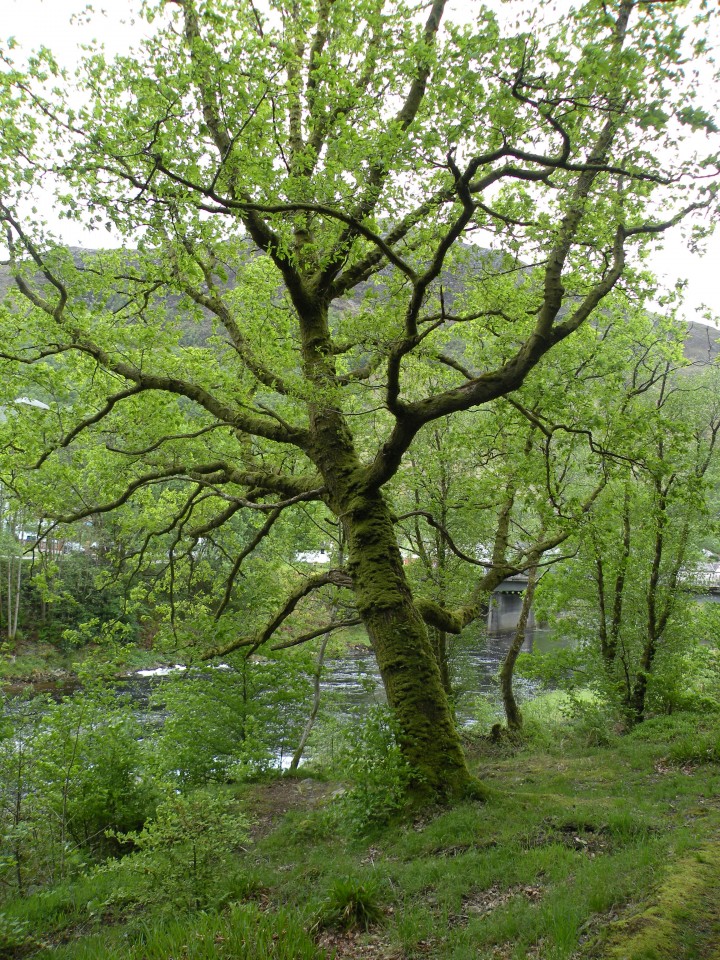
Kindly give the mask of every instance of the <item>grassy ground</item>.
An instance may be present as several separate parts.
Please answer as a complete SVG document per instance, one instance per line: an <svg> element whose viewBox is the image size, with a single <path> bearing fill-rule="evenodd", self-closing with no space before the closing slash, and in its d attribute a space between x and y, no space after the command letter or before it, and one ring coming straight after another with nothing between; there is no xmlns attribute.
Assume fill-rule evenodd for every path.
<svg viewBox="0 0 720 960"><path fill-rule="evenodd" d="M350 958L374 960L491 960L607 958L613 960L720 960L720 744L716 718L679 717L650 720L631 735L613 738L608 745L591 747L574 731L560 727L538 747L479 741L468 746L473 766L494 791L492 801L435 809L359 837L335 798L339 785L306 777L228 788L237 808L253 821L251 836L236 853L236 871L214 879L214 894L200 912L117 903L117 876L101 873L9 905L0 912L0 956L91 960L202 960L218 957L236 960Z"/></svg>

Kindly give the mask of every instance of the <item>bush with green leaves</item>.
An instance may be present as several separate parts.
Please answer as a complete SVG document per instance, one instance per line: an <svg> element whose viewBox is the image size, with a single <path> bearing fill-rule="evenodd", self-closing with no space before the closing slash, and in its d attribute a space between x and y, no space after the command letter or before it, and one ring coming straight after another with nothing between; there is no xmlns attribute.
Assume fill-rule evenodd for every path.
<svg viewBox="0 0 720 960"><path fill-rule="evenodd" d="M649 679L648 699L651 709L657 713L671 713L679 710L703 713L720 711L720 650L700 641L705 639L701 631L698 639L693 638L677 651L662 650L658 657L657 667ZM705 620L704 616L699 619L700 624ZM720 625L715 617L716 628ZM699 618L693 618L697 624Z"/></svg>
<svg viewBox="0 0 720 960"><path fill-rule="evenodd" d="M249 820L238 810L236 800L215 792L197 790L187 795L173 793L158 805L155 815L140 831L115 835L119 842L133 846L134 852L119 861L111 861L100 870L114 874L116 881L111 903L153 905L168 911L181 910L197 910L218 906L234 892L233 876L241 877L244 846L249 837Z"/></svg>
<svg viewBox="0 0 720 960"><path fill-rule="evenodd" d="M243 779L261 774L279 763L284 756L291 755L299 738L308 708L311 688L306 657L248 659L243 656L232 659L231 664L220 668L196 668L163 684L158 696L168 714L157 740L156 767L161 777L176 780L184 786Z"/></svg>
<svg viewBox="0 0 720 960"><path fill-rule="evenodd" d="M137 829L154 808L156 796L146 776L142 728L128 697L120 696L115 690L99 687L64 700L49 711L36 735L34 749L45 793L58 822L65 822L65 833L76 846L106 851L105 839L107 831Z"/></svg>
<svg viewBox="0 0 720 960"><path fill-rule="evenodd" d="M361 833L371 827L385 823L404 806L407 798L407 789L413 777L413 771L403 756L399 741L399 731L396 721L388 708L380 705L370 708L363 721L353 725L351 735L347 739L340 756L340 761L344 774L353 785L340 799L343 819L352 832Z"/></svg>
<svg viewBox="0 0 720 960"><path fill-rule="evenodd" d="M128 701L113 692L98 688L55 703L39 698L30 703L16 705L0 739L0 889L22 895L34 887L66 878L97 857L118 851L117 842L108 839L107 832L139 829L156 804L156 791L146 776L142 731Z"/></svg>
<svg viewBox="0 0 720 960"><path fill-rule="evenodd" d="M615 740L622 725L622 715L616 702L612 699L599 694L593 689L570 692L561 709L568 721L570 729L578 741L588 747L607 746Z"/></svg>

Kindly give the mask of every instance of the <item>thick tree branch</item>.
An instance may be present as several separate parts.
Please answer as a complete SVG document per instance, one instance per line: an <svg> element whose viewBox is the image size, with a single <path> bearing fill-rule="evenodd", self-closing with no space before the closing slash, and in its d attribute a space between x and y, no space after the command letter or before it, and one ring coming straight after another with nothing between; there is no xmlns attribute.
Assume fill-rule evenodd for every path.
<svg viewBox="0 0 720 960"><path fill-rule="evenodd" d="M335 621L285 642L274 644L270 647L273 651L286 649L300 645L340 629L352 627L362 624L362 620L358 618Z"/></svg>

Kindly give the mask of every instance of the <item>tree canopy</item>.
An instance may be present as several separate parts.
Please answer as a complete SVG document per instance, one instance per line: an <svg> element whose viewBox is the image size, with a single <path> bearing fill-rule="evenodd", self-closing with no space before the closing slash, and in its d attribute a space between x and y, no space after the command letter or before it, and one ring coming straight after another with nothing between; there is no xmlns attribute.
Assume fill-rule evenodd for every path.
<svg viewBox="0 0 720 960"><path fill-rule="evenodd" d="M423 617L438 619L438 606L419 603L403 567L387 484L408 470L411 444L433 425L513 394L579 327L634 312L654 290L642 268L644 252L664 231L686 220L706 230L716 215L717 151L703 155L688 138L714 129L687 64L709 58L706 35L717 16L701 3L590 0L555 23L507 31L486 7L468 25L446 21L444 0L423 4L374 0L271 0L267 3L177 0L145 6L153 31L132 55L109 60L99 50L88 54L72 95L50 52L42 49L23 67L4 52L0 91L9 120L0 153L0 207L14 283L1 314L6 421L15 454L12 484L56 523L123 511L140 559L157 539L193 566L200 545L215 542L226 563L220 607L235 617L204 655L263 644L303 599L330 584L347 589L371 640L408 760L427 789L453 796L472 786ZM251 552L313 503L342 527L345 563L292 583L260 623L228 605ZM125 250L81 253L52 238L33 211L33 197L44 183L53 183L61 216L120 234ZM476 604L452 612L459 627L478 614ZM48 405L48 410L11 403L30 393ZM558 401L572 403L572 383L554 385Z"/></svg>

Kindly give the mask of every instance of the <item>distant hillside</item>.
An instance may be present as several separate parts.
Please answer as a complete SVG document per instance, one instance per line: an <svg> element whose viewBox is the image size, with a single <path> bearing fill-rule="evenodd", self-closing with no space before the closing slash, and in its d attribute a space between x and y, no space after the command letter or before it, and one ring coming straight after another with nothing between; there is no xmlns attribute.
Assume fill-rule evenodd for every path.
<svg viewBox="0 0 720 960"><path fill-rule="evenodd" d="M720 345L718 341L720 337L720 330L696 321L688 324L688 332L684 345L685 357L694 364L704 365L715 361L720 353Z"/></svg>
<svg viewBox="0 0 720 960"><path fill-rule="evenodd" d="M702 366L715 361L720 354L720 330L696 321L687 323L687 335L685 341L685 356L693 365ZM210 327L204 330L205 323L198 328L196 322L188 326L186 341L198 345L210 332ZM7 264L0 264L0 302L4 298L12 283L10 269ZM457 278L445 277L443 281L450 300L458 287ZM83 254L92 254L100 251L70 247L76 261L81 261ZM490 255L498 256L489 251L476 248L481 259ZM337 305L341 310L349 307L353 299L349 298Z"/></svg>

